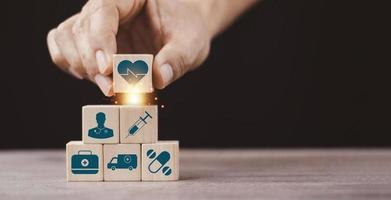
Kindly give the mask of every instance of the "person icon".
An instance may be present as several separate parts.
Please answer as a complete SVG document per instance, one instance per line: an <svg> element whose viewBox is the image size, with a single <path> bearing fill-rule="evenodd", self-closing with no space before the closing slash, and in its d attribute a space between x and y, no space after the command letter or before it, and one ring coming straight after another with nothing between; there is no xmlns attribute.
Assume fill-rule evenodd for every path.
<svg viewBox="0 0 391 200"><path fill-rule="evenodd" d="M93 138L100 139L104 139L108 138L113 137L113 130L104 126L106 119L105 113L101 112L100 112L96 114L97 127L88 130L88 136Z"/></svg>

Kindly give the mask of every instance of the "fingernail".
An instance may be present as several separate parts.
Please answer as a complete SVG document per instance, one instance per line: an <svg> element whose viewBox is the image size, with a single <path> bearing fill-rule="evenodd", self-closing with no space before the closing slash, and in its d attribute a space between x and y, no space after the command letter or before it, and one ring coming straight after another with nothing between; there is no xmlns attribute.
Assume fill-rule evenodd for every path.
<svg viewBox="0 0 391 200"><path fill-rule="evenodd" d="M103 51L99 50L96 53L96 57L97 63L100 73L104 74L103 73L105 72L108 65L106 60L105 53L104 55Z"/></svg>
<svg viewBox="0 0 391 200"><path fill-rule="evenodd" d="M101 90L105 96L111 96L113 95L112 86L111 80L107 77L99 74L97 75L96 75L94 79L96 83Z"/></svg>
<svg viewBox="0 0 391 200"><path fill-rule="evenodd" d="M83 79L83 76L80 74L82 73L80 73L74 68L69 68L69 70L68 68L69 72L77 78L81 80Z"/></svg>
<svg viewBox="0 0 391 200"><path fill-rule="evenodd" d="M173 76L173 70L170 64L165 64L161 66L160 69L161 76L163 80L164 86L165 86L172 80Z"/></svg>

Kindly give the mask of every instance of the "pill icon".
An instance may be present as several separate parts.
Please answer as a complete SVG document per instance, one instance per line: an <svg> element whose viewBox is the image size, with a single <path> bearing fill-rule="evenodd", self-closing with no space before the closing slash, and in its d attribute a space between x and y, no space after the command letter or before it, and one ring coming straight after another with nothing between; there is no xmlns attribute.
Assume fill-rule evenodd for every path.
<svg viewBox="0 0 391 200"><path fill-rule="evenodd" d="M151 159L155 158L156 154L156 152L152 149L151 149L147 151L147 157Z"/></svg>
<svg viewBox="0 0 391 200"><path fill-rule="evenodd" d="M152 173L157 173L159 170L163 168L166 163L170 160L170 156L169 152L165 151L163 151L153 160L151 162L148 167L149 171ZM154 152L150 152L150 151L151 150L147 151L147 155L149 158L148 153L148 151L150 156L151 155L154 153L157 154ZM166 169L166 171L170 171L169 170ZM170 174L172 172L169 172L169 173Z"/></svg>
<svg viewBox="0 0 391 200"><path fill-rule="evenodd" d="M167 166L163 168L162 171L165 176L169 176L172 172L172 171L170 167Z"/></svg>

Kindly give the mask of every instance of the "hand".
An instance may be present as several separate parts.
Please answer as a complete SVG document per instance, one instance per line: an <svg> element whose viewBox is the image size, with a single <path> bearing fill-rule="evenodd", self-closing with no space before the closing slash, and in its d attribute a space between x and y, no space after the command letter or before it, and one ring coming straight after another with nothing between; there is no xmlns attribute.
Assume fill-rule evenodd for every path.
<svg viewBox="0 0 391 200"><path fill-rule="evenodd" d="M112 78L108 75L112 74L112 55L116 53L150 53L155 55L153 66L153 80L155 88L162 89L189 71L201 65L209 53L210 43L213 36L210 32L206 17L198 1L172 0L91 0L86 3L81 12L71 17L49 32L47 39L49 49L52 60L63 70L80 79L88 79L97 84L106 96L112 96Z"/></svg>

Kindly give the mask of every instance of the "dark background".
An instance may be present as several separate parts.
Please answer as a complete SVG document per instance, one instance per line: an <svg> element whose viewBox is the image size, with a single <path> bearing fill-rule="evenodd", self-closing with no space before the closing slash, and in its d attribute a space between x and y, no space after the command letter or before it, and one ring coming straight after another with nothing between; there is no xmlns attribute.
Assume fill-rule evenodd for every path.
<svg viewBox="0 0 391 200"><path fill-rule="evenodd" d="M166 107L159 110L159 139L178 139L183 147L290 147L391 146L390 109L390 79L386 69L390 67L389 56L389 11L377 1L289 0L265 0L242 17L229 29L214 41L210 56L200 69L184 77L163 91L158 91L159 103ZM97 87L86 81L79 81L60 71L51 63L46 45L46 35L49 30L71 15L79 11L84 1L47 0L13 1L9 0L2 3L4 19L1 30L2 42L1 91L1 148L63 148L67 140L81 140L81 106L88 104L106 104L111 102L101 94Z"/></svg>

